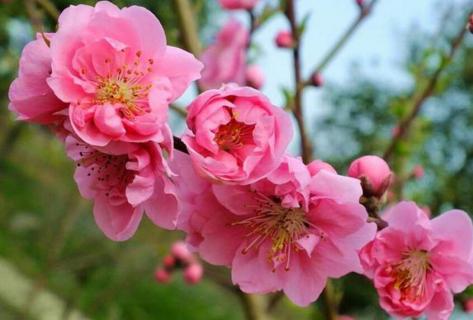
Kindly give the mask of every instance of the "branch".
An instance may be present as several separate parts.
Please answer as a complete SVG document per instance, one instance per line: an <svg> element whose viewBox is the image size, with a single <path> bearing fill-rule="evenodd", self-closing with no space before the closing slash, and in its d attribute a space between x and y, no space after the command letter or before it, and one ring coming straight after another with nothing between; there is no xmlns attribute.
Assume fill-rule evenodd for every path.
<svg viewBox="0 0 473 320"><path fill-rule="evenodd" d="M304 119L302 100L304 86L301 75L300 40L300 36L296 19L295 7L294 0L286 0L285 13L289 21L294 42L293 53L293 63L295 86L295 91L294 102L292 110L298 126L301 143L301 152L304 163L307 163L311 160L313 151L313 146L307 135Z"/></svg>
<svg viewBox="0 0 473 320"><path fill-rule="evenodd" d="M254 295L250 294L246 294L240 291L239 290L239 295L245 314L247 320L266 320L268 319L265 313L265 309L264 302L261 296Z"/></svg>
<svg viewBox="0 0 473 320"><path fill-rule="evenodd" d="M409 110L411 110L407 117L400 121L398 125L398 132L391 141L384 153L383 157L386 161L390 160L398 143L409 134L408 132L422 108L422 107L427 99L435 94L435 89L440 78L444 70L449 66L452 61L454 56L458 50L467 32L467 28L464 25L455 38L451 41L449 54L443 58L440 64L428 82L422 90L414 92L410 100Z"/></svg>
<svg viewBox="0 0 473 320"><path fill-rule="evenodd" d="M57 21L59 17L60 13L54 4L54 3L49 0L36 0L36 1L49 15L53 20Z"/></svg>
<svg viewBox="0 0 473 320"><path fill-rule="evenodd" d="M368 4L367 4L362 8L360 8L360 12L357 18L353 21L345 32L332 48L325 56L319 64L314 70L312 74L321 73L326 66L334 59L337 54L344 46L348 41L355 33L365 19L369 16L373 9L373 8L379 0L373 0ZM309 79L304 82L305 87L311 85L311 80Z"/></svg>

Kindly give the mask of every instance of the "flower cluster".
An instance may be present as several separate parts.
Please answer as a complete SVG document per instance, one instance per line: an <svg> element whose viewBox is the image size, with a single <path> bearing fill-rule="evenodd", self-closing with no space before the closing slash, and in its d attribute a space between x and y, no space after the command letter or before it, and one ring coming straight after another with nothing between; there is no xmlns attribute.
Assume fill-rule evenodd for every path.
<svg viewBox="0 0 473 320"><path fill-rule="evenodd" d="M17 114L20 120L52 126L65 143L68 156L76 162L77 168L74 176L83 197L94 201L94 216L98 225L108 237L114 240L126 240L134 234L144 213L157 225L172 229L176 224L178 205L170 178L173 174L167 164L167 158L172 158L173 150L172 134L167 123L168 106L195 80L199 78L202 64L190 54L180 49L166 45L165 33L160 23L152 13L143 8L135 6L121 9L109 2L98 2L95 7L83 5L71 6L62 12L56 33L41 34L23 49L18 78L12 83L9 94L11 110Z"/></svg>
<svg viewBox="0 0 473 320"><path fill-rule="evenodd" d="M203 269L189 250L196 252L208 263L229 267L233 283L246 293L265 293L282 291L296 304L305 306L318 299L329 278L339 278L351 272L363 273L372 280L379 294L381 307L396 317L418 317L425 314L430 319L448 319L453 309L453 294L463 291L473 280L473 225L466 213L454 209L430 221L425 209L418 208L414 203L402 202L379 216L394 175L385 160L375 156L364 156L354 161L348 169L348 176L342 176L329 164L319 160L306 164L286 151L294 133L290 116L256 89L262 85L263 77L256 66L247 66L248 32L237 20L230 19L201 57L203 64L186 51L167 45L164 31L158 19L146 9L136 6L120 9L110 2L98 2L95 7L83 5L69 7L61 13L56 33L40 34L24 48L17 79L12 83L9 94L11 110L17 114L19 120L50 126L64 143L67 154L76 164L74 178L83 197L94 202L93 212L97 224L108 238L118 241L129 239L137 230L143 215L160 227L186 232L186 243L176 243L155 274L157 282L167 282L175 269L183 268L186 281L193 284L201 280ZM167 120L169 106L201 75L200 87L207 88L187 108L186 130L181 139L183 146L174 151L174 138ZM257 1L221 1L223 8L252 10ZM289 32L278 34L276 43L283 48L292 48L295 42ZM322 85L322 77L317 73L311 80L314 86ZM424 172L417 167L412 175L420 179Z"/></svg>

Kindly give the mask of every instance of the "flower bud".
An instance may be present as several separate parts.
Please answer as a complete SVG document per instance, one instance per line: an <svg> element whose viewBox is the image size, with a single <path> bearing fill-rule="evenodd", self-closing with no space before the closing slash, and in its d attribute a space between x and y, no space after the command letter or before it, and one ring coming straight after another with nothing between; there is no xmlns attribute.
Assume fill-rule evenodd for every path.
<svg viewBox="0 0 473 320"><path fill-rule="evenodd" d="M473 298L468 298L462 302L462 307L464 311L464 312L469 313L473 313Z"/></svg>
<svg viewBox="0 0 473 320"><path fill-rule="evenodd" d="M164 257L163 262L164 267L168 269L172 269L175 265L176 264L176 260L174 256L170 255L168 255Z"/></svg>
<svg viewBox="0 0 473 320"><path fill-rule="evenodd" d="M361 8L363 8L365 4L365 1L363 0L356 0L356 4Z"/></svg>
<svg viewBox="0 0 473 320"><path fill-rule="evenodd" d="M261 69L258 65L248 65L246 69L245 76L247 85L252 87L256 89L260 89L263 86L264 82L264 75Z"/></svg>
<svg viewBox="0 0 473 320"><path fill-rule="evenodd" d="M336 174L336 170L329 164L320 160L315 160L311 162L311 163L307 165L307 169L309 170L310 174L312 177L316 175L319 171L324 170L331 172Z"/></svg>
<svg viewBox="0 0 473 320"><path fill-rule="evenodd" d="M181 241L178 241L173 244L171 248L171 254L176 258L180 260L185 263L190 263L194 259L191 252L188 249L185 243Z"/></svg>
<svg viewBox="0 0 473 320"><path fill-rule="evenodd" d="M155 272L155 280L159 283L167 283L169 282L171 278L171 274L169 272L162 268L158 268Z"/></svg>
<svg viewBox="0 0 473 320"><path fill-rule="evenodd" d="M421 179L424 175L425 174L424 169L421 165L417 165L413 168L412 175L415 179Z"/></svg>
<svg viewBox="0 0 473 320"><path fill-rule="evenodd" d="M203 269L201 265L197 263L192 263L185 269L184 274L184 280L189 284L194 284L198 283L202 279L203 273Z"/></svg>
<svg viewBox="0 0 473 320"><path fill-rule="evenodd" d="M275 39L275 40L277 47L282 48L292 48L294 45L294 40L290 31L280 31L277 35Z"/></svg>
<svg viewBox="0 0 473 320"><path fill-rule="evenodd" d="M324 83L323 78L321 74L317 72L315 72L311 77L311 84L316 87L321 87L323 84Z"/></svg>
<svg viewBox="0 0 473 320"><path fill-rule="evenodd" d="M473 16L472 14L469 18L468 24L468 28L471 34L472 32L473 34Z"/></svg>
<svg viewBox="0 0 473 320"><path fill-rule="evenodd" d="M387 163L381 158L377 156L364 156L352 162L348 170L348 176L361 179L364 195L370 196L374 196L381 198L389 187L392 173Z"/></svg>

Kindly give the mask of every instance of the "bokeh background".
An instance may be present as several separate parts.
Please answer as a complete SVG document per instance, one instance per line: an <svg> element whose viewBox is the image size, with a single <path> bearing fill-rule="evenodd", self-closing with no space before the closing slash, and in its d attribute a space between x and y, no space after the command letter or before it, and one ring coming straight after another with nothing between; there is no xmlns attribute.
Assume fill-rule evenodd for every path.
<svg viewBox="0 0 473 320"><path fill-rule="evenodd" d="M8 110L8 88L17 71L18 59L22 48L39 28L53 32L55 23L44 10L38 10L38 1L0 0L0 319L70 319L84 317L92 319L244 319L239 298L216 282L214 273L225 279L225 270L207 270L209 276L196 286L187 286L177 273L170 284L156 284L152 274L174 240L182 238L182 234L158 230L145 220L135 237L125 243L114 243L104 237L94 224L90 203L80 198L72 179L73 165L66 159L62 145L44 128L17 122ZM314 156L334 164L343 174L350 161L362 154L382 154L391 140L397 122L408 113L409 98L430 79L454 34L465 24L467 13L473 9L473 2L464 0L430 0L402 1L380 0L372 13L323 73L324 86L307 90L304 101L310 135L315 145ZM434 215L453 207L473 212L473 36L468 35L453 62L445 71L432 97L427 100L407 139L397 144L391 163L398 178L391 199L409 198L429 208ZM301 20L310 13L302 45L303 71L307 77L360 11L353 0L298 0L298 15ZM263 90L276 105L284 106L284 91L293 88L290 51L275 48L273 39L277 31L289 28L283 15L276 15L256 32L250 54L251 61L261 66L267 78ZM335 283L336 288L345 288L341 297L341 313L353 315L358 319L387 319L377 306L376 294L367 280L353 275ZM143 0L139 1L114 1L120 6L138 4L152 10L164 25L170 43L182 47L173 0ZM198 17L201 41L207 45L230 14L221 11L216 1L194 0L193 4ZM271 314L276 319L322 319L318 303L302 310L283 298ZM461 302L473 293L471 289L458 297L458 309L453 319L473 319L461 311ZM92 4L96 1L51 1L59 11L71 4L84 3ZM195 88L190 88L177 104L184 107L195 95ZM173 113L172 123L177 133L183 129L183 121ZM415 166L422 166L426 174L415 179L412 174ZM243 13L235 13L246 24L248 17ZM260 0L264 4L273 4L278 1ZM298 152L296 136L292 150Z"/></svg>

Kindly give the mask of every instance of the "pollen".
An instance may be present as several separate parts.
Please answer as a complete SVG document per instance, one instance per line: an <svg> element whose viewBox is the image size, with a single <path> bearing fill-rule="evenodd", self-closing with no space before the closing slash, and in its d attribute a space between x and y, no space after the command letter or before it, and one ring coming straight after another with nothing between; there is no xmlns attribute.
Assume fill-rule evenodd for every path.
<svg viewBox="0 0 473 320"><path fill-rule="evenodd" d="M393 267L393 274L396 279L394 285L396 289L400 290L403 297L409 300L414 300L423 296L425 292L426 277L431 268L428 252L421 250L411 250L404 253L402 257L402 260Z"/></svg>
<svg viewBox="0 0 473 320"><path fill-rule="evenodd" d="M255 208L255 215L249 218L235 222L231 225L245 226L247 232L246 236L247 240L247 244L242 251L242 255L248 253L252 248L257 249L268 240L271 245L268 254L268 260L272 262L274 267L273 272L279 264L285 263L285 270L288 271L290 266L290 259L293 251L299 251L300 247L295 242L308 234L308 230L312 225L307 219L305 212L302 208L286 208L282 206L279 200L270 198L260 194L257 195L258 204Z"/></svg>
<svg viewBox="0 0 473 320"><path fill-rule="evenodd" d="M219 126L219 127L215 135L214 141L217 143L222 150L229 151L243 147L244 145L252 143L253 139L253 135L254 125L248 125L244 123L236 121L233 117L231 121L226 124Z"/></svg>

